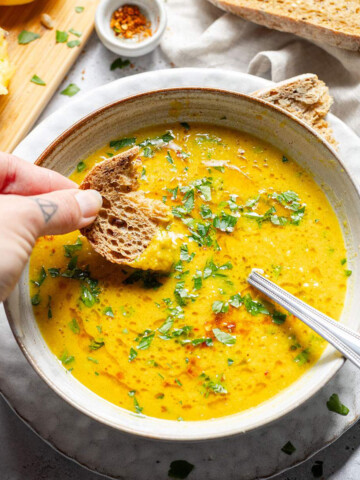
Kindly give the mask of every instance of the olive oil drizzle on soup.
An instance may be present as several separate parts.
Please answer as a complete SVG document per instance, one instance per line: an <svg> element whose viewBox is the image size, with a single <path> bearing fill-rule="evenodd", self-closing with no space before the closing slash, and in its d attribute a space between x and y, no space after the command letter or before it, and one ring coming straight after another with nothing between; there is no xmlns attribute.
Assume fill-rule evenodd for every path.
<svg viewBox="0 0 360 480"><path fill-rule="evenodd" d="M79 183L93 165L135 144L140 144L141 170L140 187L149 197L162 200L173 209L174 219L169 231L177 238L177 257L170 273L165 275L110 264L92 250L86 239L77 232L61 236L39 238L31 258L30 273L30 291L36 319L47 344L67 370L91 390L107 400L136 413L167 419L202 420L232 414L255 406L273 396L291 384L317 361L327 343L291 315L270 303L247 284L246 279L252 268L262 268L269 278L326 314L338 320L342 311L347 281L346 253L341 230L336 216L322 191L307 172L293 160L263 141L234 130L206 125L185 123L151 128L137 132L125 139L116 139L78 165L70 178Z"/></svg>

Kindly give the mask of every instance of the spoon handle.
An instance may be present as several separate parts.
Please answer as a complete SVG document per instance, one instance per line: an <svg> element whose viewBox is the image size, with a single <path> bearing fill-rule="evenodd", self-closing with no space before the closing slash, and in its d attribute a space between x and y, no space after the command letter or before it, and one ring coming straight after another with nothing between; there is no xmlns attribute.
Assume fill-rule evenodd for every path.
<svg viewBox="0 0 360 480"><path fill-rule="evenodd" d="M358 367L360 368L360 335L356 332L322 313L300 300L259 273L259 271L254 269L248 277L248 283L259 290L302 321L330 343L347 358Z"/></svg>

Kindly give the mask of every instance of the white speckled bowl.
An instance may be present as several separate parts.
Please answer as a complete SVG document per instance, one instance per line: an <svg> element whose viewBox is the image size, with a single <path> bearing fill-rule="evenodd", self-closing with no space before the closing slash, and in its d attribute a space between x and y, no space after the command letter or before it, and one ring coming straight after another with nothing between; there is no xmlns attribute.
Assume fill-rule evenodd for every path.
<svg viewBox="0 0 360 480"><path fill-rule="evenodd" d="M198 88L180 88L142 94L119 101L95 111L67 130L51 144L39 158L37 163L67 175L74 169L78 161L114 138L126 135L139 128L161 123L168 123L176 121L199 121L236 128L257 136L269 142L297 161L302 166L311 171L315 179L324 189L344 228L344 235L348 250L349 266L352 270L345 306L341 321L355 329L359 327L358 303L352 294L360 288L359 268L355 261L360 243L360 224L357 219L360 208L359 193L346 170L332 148L311 129L290 115L262 101L245 95L212 89ZM197 422L182 422L163 420L137 415L112 404L94 394L69 374L50 351L41 335L34 318L29 293L27 268L18 285L5 304L8 319L14 334L21 348L34 369L53 390L77 409L97 420L118 429L150 438L173 440L200 440L232 435L262 426L284 415L308 399L330 379L343 363L343 359L329 346L315 366L289 387L271 399L252 409L226 417Z"/></svg>

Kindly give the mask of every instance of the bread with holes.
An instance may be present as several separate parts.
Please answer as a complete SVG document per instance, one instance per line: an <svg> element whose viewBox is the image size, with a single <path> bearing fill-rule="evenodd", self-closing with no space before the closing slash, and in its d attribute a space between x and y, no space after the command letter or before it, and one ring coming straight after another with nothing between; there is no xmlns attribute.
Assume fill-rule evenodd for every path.
<svg viewBox="0 0 360 480"><path fill-rule="evenodd" d="M160 201L147 198L142 191L138 191L138 167L141 162L137 157L140 149L136 146L94 166L84 179L79 188L84 189L95 189L101 193L103 200L103 204L94 222L81 230L82 234L87 237L94 250L111 262L119 264L128 265L139 257L148 246L161 225L166 225L173 218L169 208Z"/></svg>

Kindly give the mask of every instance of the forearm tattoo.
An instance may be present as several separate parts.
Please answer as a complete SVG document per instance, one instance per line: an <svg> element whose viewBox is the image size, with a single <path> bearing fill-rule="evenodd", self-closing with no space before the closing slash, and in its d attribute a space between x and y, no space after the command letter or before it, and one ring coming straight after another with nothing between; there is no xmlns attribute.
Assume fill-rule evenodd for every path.
<svg viewBox="0 0 360 480"><path fill-rule="evenodd" d="M39 206L42 212L44 219L45 223L49 222L56 212L58 208L57 204L49 200L38 198L34 198L34 200Z"/></svg>

